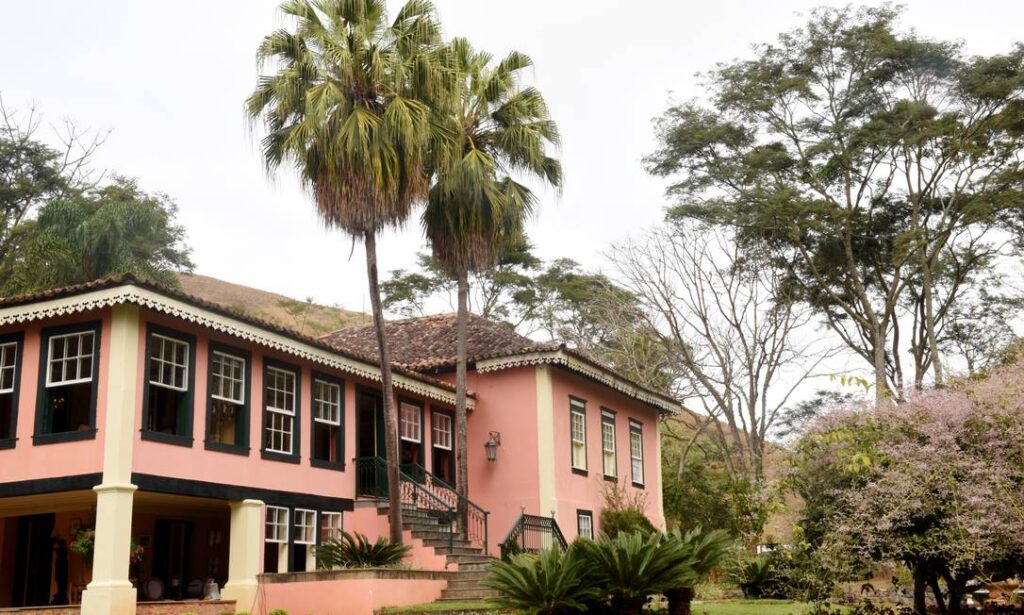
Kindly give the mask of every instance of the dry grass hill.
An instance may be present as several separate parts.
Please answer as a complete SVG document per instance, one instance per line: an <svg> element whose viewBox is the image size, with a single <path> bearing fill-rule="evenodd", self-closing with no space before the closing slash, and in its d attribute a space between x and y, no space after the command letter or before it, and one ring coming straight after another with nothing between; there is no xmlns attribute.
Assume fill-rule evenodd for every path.
<svg viewBox="0 0 1024 615"><path fill-rule="evenodd" d="M366 324L371 322L367 314L296 300L282 295L224 281L204 275L181 273L178 277L182 290L186 293L223 306L230 309L283 326L308 336L316 337L342 328Z"/></svg>

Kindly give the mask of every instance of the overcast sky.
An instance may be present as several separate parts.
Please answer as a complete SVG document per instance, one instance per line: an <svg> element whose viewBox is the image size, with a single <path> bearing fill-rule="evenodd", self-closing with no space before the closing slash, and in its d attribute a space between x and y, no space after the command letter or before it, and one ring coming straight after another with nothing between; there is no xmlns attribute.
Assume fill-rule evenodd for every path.
<svg viewBox="0 0 1024 615"><path fill-rule="evenodd" d="M261 38L281 23L276 0L58 1L0 0L0 91L7 106L24 109L34 102L51 122L68 116L84 127L113 131L96 159L97 165L138 179L145 190L166 192L178 202L198 272L287 295L367 310L363 252L340 233L324 231L294 176L266 177L241 104L256 82L254 52ZM562 195L546 194L529 234L543 257L572 257L592 269L601 269L605 247L660 221L664 205L663 182L643 173L641 158L655 147L650 120L664 109L671 95L682 100L701 94L695 72L749 53L750 46L795 26L817 1L717 0L713 2L519 0L499 3L482 0L437 0L446 35L467 36L477 46L499 55L516 48L535 59L534 83L543 91L562 132L566 183ZM1024 3L1017 1L912 0L903 23L930 37L963 40L971 53L989 54L1005 51L1023 37ZM423 242L415 218L403 231L389 235L379 244L383 271L411 265Z"/></svg>

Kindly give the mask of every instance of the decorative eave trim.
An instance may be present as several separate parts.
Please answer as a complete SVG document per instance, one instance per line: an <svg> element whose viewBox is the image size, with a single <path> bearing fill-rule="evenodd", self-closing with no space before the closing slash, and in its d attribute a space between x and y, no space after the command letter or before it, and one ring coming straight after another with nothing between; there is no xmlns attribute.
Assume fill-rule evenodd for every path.
<svg viewBox="0 0 1024 615"><path fill-rule="evenodd" d="M679 413L683 408L681 404L648 391L613 372L579 359L561 350L534 352L476 361L475 370L481 373L523 366L533 366L543 364L558 365L597 381L619 392L666 412Z"/></svg>
<svg viewBox="0 0 1024 615"><path fill-rule="evenodd" d="M316 346L292 339L285 335L266 330L231 317L216 313L138 286L128 284L66 297L45 300L0 309L0 326L31 322L125 304L131 304L163 313L278 351L379 383L382 377L378 366L347 357ZM455 404L455 392L399 373L393 373L394 387L403 391L450 404ZM467 402L469 408L474 407L474 400L470 397Z"/></svg>

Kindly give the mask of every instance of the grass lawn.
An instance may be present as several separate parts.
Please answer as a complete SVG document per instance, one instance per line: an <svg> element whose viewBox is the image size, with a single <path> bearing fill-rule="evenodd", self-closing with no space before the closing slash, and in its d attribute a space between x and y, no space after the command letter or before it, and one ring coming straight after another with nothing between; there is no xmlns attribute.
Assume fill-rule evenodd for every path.
<svg viewBox="0 0 1024 615"><path fill-rule="evenodd" d="M786 601L768 600L735 600L694 603L693 608L693 615L802 615L808 608L807 604ZM415 613L425 613L445 611L477 611L491 608L486 601L454 601L440 604L436 603L403 607L390 607L383 609L382 613L392 614Z"/></svg>
<svg viewBox="0 0 1024 615"><path fill-rule="evenodd" d="M695 603L692 609L693 615L801 615L807 611L809 605L795 602L774 600L734 600L730 601L722 601Z"/></svg>

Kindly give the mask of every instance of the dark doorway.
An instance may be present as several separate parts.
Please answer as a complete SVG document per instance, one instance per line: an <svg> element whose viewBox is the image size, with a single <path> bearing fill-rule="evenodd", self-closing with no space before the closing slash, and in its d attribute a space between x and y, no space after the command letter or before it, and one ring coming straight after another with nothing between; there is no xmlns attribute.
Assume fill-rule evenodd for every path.
<svg viewBox="0 0 1024 615"><path fill-rule="evenodd" d="M156 519L155 524L153 542L154 547L152 568L154 577L163 581L168 599L179 600L184 598L185 587L192 579L193 540L194 524L190 521Z"/></svg>
<svg viewBox="0 0 1024 615"><path fill-rule="evenodd" d="M47 606L50 602L50 591L53 578L53 542L52 535L55 525L55 513L18 517L14 577L14 588L11 607Z"/></svg>
<svg viewBox="0 0 1024 615"><path fill-rule="evenodd" d="M381 465L375 462L374 458L386 459L386 449L384 441L384 426L382 397L371 391L361 390L357 392L356 441L356 454L360 461L357 464L357 488L360 495L369 495L382 496L386 495L386 473Z"/></svg>

